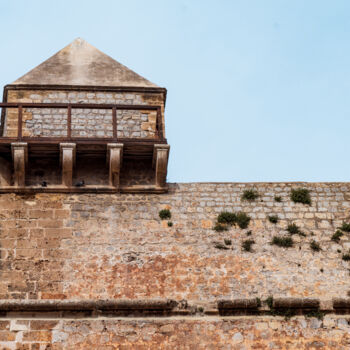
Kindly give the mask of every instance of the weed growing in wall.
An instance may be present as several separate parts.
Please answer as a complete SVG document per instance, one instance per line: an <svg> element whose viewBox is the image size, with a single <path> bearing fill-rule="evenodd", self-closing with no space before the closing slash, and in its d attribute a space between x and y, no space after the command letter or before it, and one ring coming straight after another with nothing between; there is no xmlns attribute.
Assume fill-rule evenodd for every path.
<svg viewBox="0 0 350 350"><path fill-rule="evenodd" d="M318 319L319 320L323 320L325 313L321 311L319 310L321 309L316 309L318 310L312 310L307 312L305 315L306 318L312 318L314 317Z"/></svg>
<svg viewBox="0 0 350 350"><path fill-rule="evenodd" d="M164 220L171 219L171 213L169 209L164 209L159 211L159 216L161 220Z"/></svg>
<svg viewBox="0 0 350 350"><path fill-rule="evenodd" d="M321 250L321 248L319 243L314 240L313 239L310 243L310 246L311 250L315 251L316 252L322 251Z"/></svg>
<svg viewBox="0 0 350 350"><path fill-rule="evenodd" d="M311 205L311 199L309 190L304 188L299 188L297 189L292 189L291 192L291 197L290 195L291 200L295 203L300 203L304 204Z"/></svg>
<svg viewBox="0 0 350 350"><path fill-rule="evenodd" d="M222 250L228 250L229 248L225 245L224 244L219 242L215 242L214 245L215 248Z"/></svg>
<svg viewBox="0 0 350 350"><path fill-rule="evenodd" d="M293 247L294 243L293 239L291 237L287 236L274 236L271 242L272 245L276 245L280 247L286 247L284 248Z"/></svg>
<svg viewBox="0 0 350 350"><path fill-rule="evenodd" d="M276 224L279 220L278 216L276 215L272 215L268 216L268 219L271 223Z"/></svg>
<svg viewBox="0 0 350 350"><path fill-rule="evenodd" d="M342 227L341 225L340 230L344 231L345 232L350 232L350 223L347 223L343 222Z"/></svg>
<svg viewBox="0 0 350 350"><path fill-rule="evenodd" d="M218 223L230 225L234 225L236 222L237 217L235 213L231 213L231 212L224 211L219 214L217 220Z"/></svg>
<svg viewBox="0 0 350 350"><path fill-rule="evenodd" d="M169 221L168 221L167 225L169 226L167 227L172 227L173 226L173 222Z"/></svg>
<svg viewBox="0 0 350 350"><path fill-rule="evenodd" d="M280 196L276 196L275 195L274 200L279 203L282 202L282 197Z"/></svg>
<svg viewBox="0 0 350 350"><path fill-rule="evenodd" d="M251 219L247 214L243 212L239 212L237 215L236 222L238 226L242 229L243 229L247 228L249 224Z"/></svg>
<svg viewBox="0 0 350 350"><path fill-rule="evenodd" d="M225 246L226 245L232 245L232 240L230 239L224 239Z"/></svg>
<svg viewBox="0 0 350 350"><path fill-rule="evenodd" d="M218 216L216 225L213 228L215 231L220 232L227 230L230 226L234 225L238 225L241 229L243 229L247 228L251 219L246 213L242 212L237 213L225 212L221 212Z"/></svg>
<svg viewBox="0 0 350 350"><path fill-rule="evenodd" d="M342 260L346 261L350 261L350 250L348 253L344 254L343 253Z"/></svg>
<svg viewBox="0 0 350 350"><path fill-rule="evenodd" d="M340 236L341 238L343 236L343 232L340 230L338 230L332 235L331 240L333 241L339 243L340 239Z"/></svg>
<svg viewBox="0 0 350 350"><path fill-rule="evenodd" d="M288 225L286 230L287 230L288 233L292 235L297 234L301 236L306 236L304 232L302 232L298 226L294 223L292 223Z"/></svg>
<svg viewBox="0 0 350 350"><path fill-rule="evenodd" d="M213 228L213 230L217 232L221 232L228 231L228 229L227 225L222 224L218 223L217 222Z"/></svg>
<svg viewBox="0 0 350 350"><path fill-rule="evenodd" d="M242 243L242 249L247 252L251 252L251 248L252 246L255 242L254 240L248 239L249 240L244 240Z"/></svg>
<svg viewBox="0 0 350 350"><path fill-rule="evenodd" d="M259 196L258 192L256 190L252 189L247 189L246 191L245 189L241 197L241 200L252 201L256 200Z"/></svg>

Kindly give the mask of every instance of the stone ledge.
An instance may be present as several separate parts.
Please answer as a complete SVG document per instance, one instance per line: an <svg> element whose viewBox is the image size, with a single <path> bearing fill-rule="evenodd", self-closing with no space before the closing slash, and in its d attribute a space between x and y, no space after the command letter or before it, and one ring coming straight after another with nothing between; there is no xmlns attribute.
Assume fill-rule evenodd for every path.
<svg viewBox="0 0 350 350"><path fill-rule="evenodd" d="M121 299L119 300L40 300L0 300L0 311L10 312L14 311L18 312L37 311L45 312L60 311L93 311L124 310L128 310L132 311L136 310L162 310L167 311L171 310L177 306L177 302L170 299L149 299L143 300Z"/></svg>

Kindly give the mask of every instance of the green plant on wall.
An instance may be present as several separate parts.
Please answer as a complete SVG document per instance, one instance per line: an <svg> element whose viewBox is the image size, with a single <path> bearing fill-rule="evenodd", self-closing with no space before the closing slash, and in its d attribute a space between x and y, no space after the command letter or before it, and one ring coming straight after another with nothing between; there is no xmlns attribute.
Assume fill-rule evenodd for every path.
<svg viewBox="0 0 350 350"><path fill-rule="evenodd" d="M223 212L222 212L218 215L217 222L221 224L234 225L236 222L237 217L235 213L225 211Z"/></svg>
<svg viewBox="0 0 350 350"><path fill-rule="evenodd" d="M345 232L350 232L350 223L347 223L343 222L341 227L339 229Z"/></svg>
<svg viewBox="0 0 350 350"><path fill-rule="evenodd" d="M245 239L242 243L242 249L247 252L251 252L251 248L252 246L255 242L254 240L250 239L246 240Z"/></svg>
<svg viewBox="0 0 350 350"><path fill-rule="evenodd" d="M309 190L304 188L299 188L297 189L293 189L292 188L290 197L293 202L296 203L300 203L304 204L311 205L311 199Z"/></svg>
<svg viewBox="0 0 350 350"><path fill-rule="evenodd" d="M304 232L302 232L298 226L294 223L292 223L288 225L286 230L287 230L288 233L292 235L297 234L301 236L306 236Z"/></svg>
<svg viewBox="0 0 350 350"><path fill-rule="evenodd" d="M237 212L237 217L236 222L238 226L242 229L243 229L247 228L249 224L251 219L247 214L243 212L239 212L238 214Z"/></svg>
<svg viewBox="0 0 350 350"><path fill-rule="evenodd" d="M159 216L161 220L164 220L171 219L171 213L169 209L163 209L159 211Z"/></svg>
<svg viewBox="0 0 350 350"><path fill-rule="evenodd" d="M280 196L276 196L275 195L274 200L279 203L282 202L282 197Z"/></svg>
<svg viewBox="0 0 350 350"><path fill-rule="evenodd" d="M220 232L228 230L229 227L233 225L237 225L242 229L243 229L247 228L249 224L251 219L246 213L242 212L235 213L224 211L219 214L217 218L217 222L213 228L215 231Z"/></svg>
<svg viewBox="0 0 350 350"><path fill-rule="evenodd" d="M340 236L341 238L343 236L343 232L340 230L338 230L332 235L331 240L333 241L339 243L340 239Z"/></svg>
<svg viewBox="0 0 350 350"><path fill-rule="evenodd" d="M310 243L310 246L311 250L315 251L316 252L322 251L321 250L321 248L319 243L314 240L313 239Z"/></svg>
<svg viewBox="0 0 350 350"><path fill-rule="evenodd" d="M294 243L293 239L291 237L287 236L274 236L271 242L272 245L276 245L280 247L286 247L284 248L293 247Z"/></svg>
<svg viewBox="0 0 350 350"><path fill-rule="evenodd" d="M279 220L278 216L276 215L272 215L268 216L268 219L271 223L276 224Z"/></svg>
<svg viewBox="0 0 350 350"><path fill-rule="evenodd" d="M256 190L252 189L247 189L246 191L245 189L241 197L241 200L246 201L252 201L256 200L259 196L258 192Z"/></svg>

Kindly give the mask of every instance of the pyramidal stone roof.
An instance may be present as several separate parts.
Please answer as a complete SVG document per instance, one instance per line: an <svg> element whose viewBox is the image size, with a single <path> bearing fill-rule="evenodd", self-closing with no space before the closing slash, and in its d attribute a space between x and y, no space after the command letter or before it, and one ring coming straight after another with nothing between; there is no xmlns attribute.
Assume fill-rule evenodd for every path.
<svg viewBox="0 0 350 350"><path fill-rule="evenodd" d="M121 87L151 87L155 88L159 87L102 52L79 37L70 44L29 72L14 82L13 85L63 85Z"/></svg>

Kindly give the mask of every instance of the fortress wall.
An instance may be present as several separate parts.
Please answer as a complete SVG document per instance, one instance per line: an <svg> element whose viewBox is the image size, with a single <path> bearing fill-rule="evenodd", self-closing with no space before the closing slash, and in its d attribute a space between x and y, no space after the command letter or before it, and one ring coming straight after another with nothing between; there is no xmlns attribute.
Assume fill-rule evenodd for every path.
<svg viewBox="0 0 350 350"><path fill-rule="evenodd" d="M240 350L257 349L261 350L268 349L324 349L345 350L350 348L350 327L348 321L342 317L327 317L323 321L298 317L287 321L280 318L263 317L249 318L244 317L220 319L216 318L198 319L145 319L126 320L116 319L99 319L85 320L53 319L49 320L27 319L0 320L0 345L3 350L10 350L19 349L58 350L101 349L105 350L150 349L184 350L191 349L213 350L220 349L233 349Z"/></svg>
<svg viewBox="0 0 350 350"><path fill-rule="evenodd" d="M159 93L108 92L82 91L48 90L10 90L8 93L8 102L45 103L77 103L100 104L161 105L163 114L164 108L163 94ZM67 109L49 108L45 109L31 108L25 108L23 111L23 136L48 137L63 137L67 136ZM113 136L112 120L112 110L82 109L72 109L72 137L100 137L104 138ZM154 138L156 130L156 111L145 111L119 110L117 113L117 137L144 138ZM6 110L5 136L17 136L17 126L18 110L14 108Z"/></svg>
<svg viewBox="0 0 350 350"><path fill-rule="evenodd" d="M349 275L349 262L343 261L341 256L350 249L350 234L345 233L339 243L331 241L331 236L342 223L350 221L350 183L306 183L208 184L194 183L190 184L170 184L169 193L164 195L134 194L37 194L29 195L1 194L0 199L0 299L108 299L120 298L143 299L161 297L178 300L185 300L205 306L221 298L276 297L316 297L326 301L336 297L347 297L350 290ZM247 229L233 228L226 232L218 233L212 229L217 216L222 210L243 211L251 216L252 220ZM293 222L300 226L307 236L294 235L295 245L291 248L281 248L270 244L274 235L285 234L286 225ZM294 204L289 198L291 188L308 187L312 198L312 205ZM241 201L242 191L248 188L255 188L261 196L254 202ZM166 221L159 220L158 211L164 208L171 209L173 226L169 227ZM251 252L242 251L241 244L247 238L256 240ZM227 251L215 248L216 242L223 243L225 238L233 240ZM316 253L309 246L311 240L318 241L322 250ZM281 220L275 225L269 222L267 216L276 213ZM282 203L274 200L276 195L282 197Z"/></svg>

